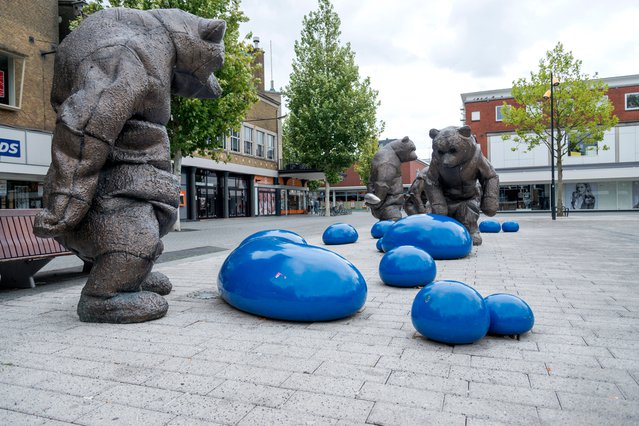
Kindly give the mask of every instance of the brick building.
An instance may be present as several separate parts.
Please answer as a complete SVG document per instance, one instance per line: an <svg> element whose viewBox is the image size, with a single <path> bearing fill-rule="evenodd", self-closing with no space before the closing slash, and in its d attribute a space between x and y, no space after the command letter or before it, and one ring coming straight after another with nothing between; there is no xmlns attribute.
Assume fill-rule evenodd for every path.
<svg viewBox="0 0 639 426"><path fill-rule="evenodd" d="M608 99L614 104L614 113L619 119L618 125L605 133L603 141L589 146L579 146L563 158L564 205L572 210L584 211L593 210L628 210L639 209L639 74L602 79L609 86ZM527 151L513 141L504 141L500 138L505 133L513 132L513 128L507 126L502 122L501 109L504 103L513 104L510 88L461 94L465 122L471 127L484 154L496 169L500 177L500 209L522 211L549 210L551 170L550 153L544 144ZM585 195L589 202L582 201Z"/></svg>

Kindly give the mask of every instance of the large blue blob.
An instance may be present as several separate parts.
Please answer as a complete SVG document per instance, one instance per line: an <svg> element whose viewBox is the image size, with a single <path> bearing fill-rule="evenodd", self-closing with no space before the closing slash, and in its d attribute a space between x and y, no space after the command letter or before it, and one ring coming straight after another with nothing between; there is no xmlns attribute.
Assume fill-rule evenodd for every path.
<svg viewBox="0 0 639 426"><path fill-rule="evenodd" d="M289 241L300 244L307 244L306 240L302 237L296 233L292 231L280 229L274 229L270 230L265 230L257 232L248 236L239 244L240 246L254 239L264 237L275 237L282 238Z"/></svg>
<svg viewBox="0 0 639 426"><path fill-rule="evenodd" d="M379 221L372 226L371 230L371 234L373 238L377 239L383 237L385 233L395 222L396 221L388 220L382 220L384 221Z"/></svg>
<svg viewBox="0 0 639 426"><path fill-rule="evenodd" d="M358 238L358 233L356 229L349 224L343 223L337 223L329 226L323 233L322 238L324 244L331 245L347 244L356 242Z"/></svg>
<svg viewBox="0 0 639 426"><path fill-rule="evenodd" d="M523 300L515 295L499 293L488 296L484 299L490 315L490 324L489 333L500 335L517 335L525 333L531 330L534 324L534 315L529 305Z"/></svg>
<svg viewBox="0 0 639 426"><path fill-rule="evenodd" d="M514 221L506 221L501 225L503 232L516 232L519 230L519 226L518 222Z"/></svg>
<svg viewBox="0 0 639 426"><path fill-rule="evenodd" d="M383 249L387 252L393 248L405 245L411 245L422 249L429 253L434 259L454 259L466 257L472 251L472 239L466 228L459 222L447 216L428 214L419 214L406 217L396 222L385 234L383 240Z"/></svg>
<svg viewBox="0 0 639 426"><path fill-rule="evenodd" d="M403 287L411 287L422 286L430 283L435 279L436 273L436 265L434 260L428 253L421 249L411 246L400 246L392 249L385 254L382 259L379 266L379 271L380 277L384 283L390 286Z"/></svg>
<svg viewBox="0 0 639 426"><path fill-rule="evenodd" d="M383 252L384 252L382 245L383 240L383 236L382 238L379 238L376 242L376 247L378 251Z"/></svg>
<svg viewBox="0 0 639 426"><path fill-rule="evenodd" d="M435 282L426 286L417 293L412 306L411 316L414 327L423 335L428 338L437 341L450 344L466 344L474 342L485 336L489 328L490 320L490 315L483 298L475 289L461 282L444 280Z"/></svg>
<svg viewBox="0 0 639 426"><path fill-rule="evenodd" d="M499 233L501 229L501 225L497 221L493 220L483 220L479 225L479 231L482 233Z"/></svg>
<svg viewBox="0 0 639 426"><path fill-rule="evenodd" d="M218 277L218 289L223 299L238 309L257 315L276 319L298 321L324 321L347 317L357 312L365 303L367 292L366 282L361 274L353 264L334 252L318 247L293 243L277 237L264 237L252 240L240 246L229 255L221 267Z"/></svg>

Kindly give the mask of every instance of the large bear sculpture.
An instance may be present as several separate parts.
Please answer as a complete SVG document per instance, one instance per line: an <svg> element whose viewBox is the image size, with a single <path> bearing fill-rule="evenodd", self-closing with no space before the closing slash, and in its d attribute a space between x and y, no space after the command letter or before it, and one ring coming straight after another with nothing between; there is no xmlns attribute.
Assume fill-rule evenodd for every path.
<svg viewBox="0 0 639 426"><path fill-rule="evenodd" d="M413 142L407 136L402 139L393 140L378 151L373 158L367 191L365 198L366 205L370 208L373 216L381 220L398 220L402 217L401 210L404 201L403 186L401 176L401 163L417 160L416 148Z"/></svg>
<svg viewBox="0 0 639 426"><path fill-rule="evenodd" d="M204 19L176 9L142 11L130 9L112 8L92 14L58 46L51 99L57 118L52 144L52 162L45 182L44 209L36 218L33 231L40 237L53 237L84 260L93 262L93 268L83 289L77 309L80 320L88 322L131 323L161 318L168 311L168 302L161 296L171 292L171 283L165 275L151 272L154 263L163 250L161 238L170 230L177 217L179 181L171 172L169 141L165 127L170 117L170 94L189 97L214 98L221 94L221 89L213 73L222 66L224 58L223 36L226 26L225 21Z"/></svg>
<svg viewBox="0 0 639 426"><path fill-rule="evenodd" d="M499 179L493 167L483 155L480 148L475 139L471 134L471 129L468 125L460 127L448 127L441 130L431 129L429 134L432 139L433 152L431 162L426 174L425 187L428 199L431 205L432 213L451 217L462 223L468 230L472 237L473 245L481 245L482 240L478 227L478 222L480 211L489 216L494 216L498 209Z"/></svg>

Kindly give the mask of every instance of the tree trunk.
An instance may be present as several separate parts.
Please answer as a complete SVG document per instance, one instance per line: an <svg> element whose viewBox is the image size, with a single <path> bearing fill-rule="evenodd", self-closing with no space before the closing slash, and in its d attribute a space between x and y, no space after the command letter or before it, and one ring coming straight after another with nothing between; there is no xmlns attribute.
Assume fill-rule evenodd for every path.
<svg viewBox="0 0 639 426"><path fill-rule="evenodd" d="M173 160L173 173L177 176L179 181L181 182L182 155L181 150L177 150L174 155ZM173 231L181 231L181 224L180 219L179 208L178 206L178 211L177 218L173 226Z"/></svg>
<svg viewBox="0 0 639 426"><path fill-rule="evenodd" d="M326 216L330 218L330 185L328 181L326 179L325 184L325 208Z"/></svg>

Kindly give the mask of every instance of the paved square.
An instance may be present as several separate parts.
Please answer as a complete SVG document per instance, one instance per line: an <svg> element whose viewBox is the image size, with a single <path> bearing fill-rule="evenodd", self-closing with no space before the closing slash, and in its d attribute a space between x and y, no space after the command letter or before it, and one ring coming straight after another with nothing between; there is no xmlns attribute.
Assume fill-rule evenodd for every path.
<svg viewBox="0 0 639 426"><path fill-rule="evenodd" d="M85 278L66 274L35 290L0 290L0 424L167 425L232 424L374 424L385 425L434 424L457 425L510 424L639 424L639 214L575 214L552 222L547 215L498 215L498 220L515 219L522 225L519 233L483 234L484 243L465 260L437 261L437 279L456 279L474 286L483 296L502 291L522 296L532 307L536 317L534 330L520 339L487 337L472 345L448 346L425 340L415 332L410 319L410 307L417 290L386 287L378 277L379 254L369 231L375 220L365 213L339 217L246 218L183 223L187 231L165 237L166 252L174 254L155 268L171 277L174 285L167 317L143 324L116 325L80 323L74 310ZM322 246L321 234L328 224L339 221L352 223L361 235L356 244L328 247L352 261L366 278L369 292L365 308L353 317L326 323L295 323L263 319L235 310L218 298L216 275L227 254L246 236L261 229L285 228L300 233L311 244ZM37 280L51 280L55 269L80 265L71 257L55 260ZM184 250L204 255L179 259Z"/></svg>

